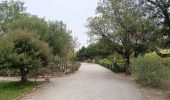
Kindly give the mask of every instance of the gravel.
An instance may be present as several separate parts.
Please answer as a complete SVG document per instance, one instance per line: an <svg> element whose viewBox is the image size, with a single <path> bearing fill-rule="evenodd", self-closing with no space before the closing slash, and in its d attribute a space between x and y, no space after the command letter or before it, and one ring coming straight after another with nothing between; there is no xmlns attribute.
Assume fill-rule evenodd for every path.
<svg viewBox="0 0 170 100"><path fill-rule="evenodd" d="M115 74L107 69L100 66L101 65L94 64L82 63L80 68L79 71L75 72L74 74L63 77L59 77L50 79L50 83L32 93L29 94L25 96L22 100L145 100L140 89L136 86L134 82L123 78L119 75Z"/></svg>

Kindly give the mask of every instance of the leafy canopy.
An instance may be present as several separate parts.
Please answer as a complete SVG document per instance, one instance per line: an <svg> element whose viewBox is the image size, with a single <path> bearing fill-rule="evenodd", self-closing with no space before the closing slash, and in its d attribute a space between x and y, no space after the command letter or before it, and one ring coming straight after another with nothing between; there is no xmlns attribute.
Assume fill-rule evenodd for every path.
<svg viewBox="0 0 170 100"><path fill-rule="evenodd" d="M48 44L40 40L39 41L39 36L35 34L29 33L25 31L21 30L10 31L8 34L3 35L2 39L0 41L0 63L3 67L4 66L12 68L19 68L24 67L28 69L32 68L36 66L47 65L48 63L51 59L52 55L50 54L51 52L48 46Z"/></svg>

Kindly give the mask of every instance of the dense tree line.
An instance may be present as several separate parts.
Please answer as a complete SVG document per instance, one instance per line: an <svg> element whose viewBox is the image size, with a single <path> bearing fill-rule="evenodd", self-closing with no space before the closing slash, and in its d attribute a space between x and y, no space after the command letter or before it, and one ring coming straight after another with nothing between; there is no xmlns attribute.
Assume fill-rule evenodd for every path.
<svg viewBox="0 0 170 100"><path fill-rule="evenodd" d="M85 47L83 46L77 53L77 57L79 61L96 60L107 57L109 55L113 54L113 51L109 46L105 45L103 41L98 41L100 42L90 44L89 46Z"/></svg>
<svg viewBox="0 0 170 100"><path fill-rule="evenodd" d="M71 31L67 29L67 26L61 21L47 21L44 19L30 14L26 12L26 8L23 3L24 2L11 0L9 1L5 0L7 1L1 1L0 4L0 36L1 34L0 41L0 68L15 68L20 70L20 73L22 77L21 81L24 85L27 81L26 74L32 69L39 66L39 67L44 66L48 66L49 63L54 61L54 57L55 55L64 57L69 59L70 58L75 58L70 54L74 54L75 41L71 35Z"/></svg>

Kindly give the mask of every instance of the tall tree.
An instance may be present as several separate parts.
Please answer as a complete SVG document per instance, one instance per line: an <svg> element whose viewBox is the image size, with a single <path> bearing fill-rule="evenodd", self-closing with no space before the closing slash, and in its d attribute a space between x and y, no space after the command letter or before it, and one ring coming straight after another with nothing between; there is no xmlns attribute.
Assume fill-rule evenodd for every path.
<svg viewBox="0 0 170 100"><path fill-rule="evenodd" d="M93 60L98 60L100 58L104 58L111 54L113 54L113 52L111 48L103 43L104 42L99 41L99 42L91 44L90 45L86 47L82 47L77 53L78 60L82 61L90 59Z"/></svg>
<svg viewBox="0 0 170 100"><path fill-rule="evenodd" d="M170 57L170 53L164 54L160 52L159 48L169 48L170 46L170 1L168 0L140 0L142 1L138 2L142 9L145 13L144 16L148 18L150 20L154 22L154 24L158 27L155 27L159 30L159 34L155 34L153 35L158 35L159 37L159 41L161 42L154 42L147 40L148 41L143 41L148 44L149 44L150 48L155 51L158 56L159 54L159 56L164 58L166 57Z"/></svg>
<svg viewBox="0 0 170 100"><path fill-rule="evenodd" d="M20 14L25 13L25 10L24 3L20 1L16 1L12 0L8 1L9 0L3 0L5 1L1 1L0 4L0 34L4 33L7 29L6 30L5 24L14 20L18 18Z"/></svg>
<svg viewBox="0 0 170 100"><path fill-rule="evenodd" d="M47 30L45 34L45 40L49 42L49 44L53 47L53 51L55 55L56 54L60 56L66 56L69 51L73 49L73 39L71 35L71 31L68 30L66 24L65 24L61 21L56 21L54 22L48 22L48 26Z"/></svg>
<svg viewBox="0 0 170 100"><path fill-rule="evenodd" d="M150 25L150 28L155 26L151 25L148 20L144 18L141 18L141 14L144 14L141 12L140 14L140 8L137 7L136 2L138 1L134 0L104 0L100 1L98 6L97 9L98 16L93 18L89 18L88 20L89 22L88 26L89 30L89 34L92 36L97 36L102 39L112 48L119 54L122 56L125 62L126 73L129 74L130 72L130 58L131 54L136 53L140 53L141 51L137 48L143 48L143 50L147 49L143 47L146 47L141 45L143 45L141 41L139 40L138 35L139 34L141 34L144 29L151 30L147 28L149 27L145 27L146 23ZM146 35L142 35L144 39L146 36ZM136 38L135 36L136 34Z"/></svg>
<svg viewBox="0 0 170 100"><path fill-rule="evenodd" d="M49 46L53 49L53 53L56 55L62 56L66 56L69 51L69 50L74 48L73 43L73 39L71 35L71 31L68 30L65 24L61 21L50 21L48 22L44 20L46 19L40 18L36 17L38 16L34 16L27 14L23 14L19 16L19 18L14 21L12 21L6 24L7 29L10 30L19 29L28 30L26 31L31 32L40 35L41 39L42 39L49 43Z"/></svg>

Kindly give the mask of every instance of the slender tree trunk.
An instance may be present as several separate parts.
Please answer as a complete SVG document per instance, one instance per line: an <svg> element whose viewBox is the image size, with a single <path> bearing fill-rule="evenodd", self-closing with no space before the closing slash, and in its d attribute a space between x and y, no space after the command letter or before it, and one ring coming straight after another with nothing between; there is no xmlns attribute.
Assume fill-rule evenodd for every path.
<svg viewBox="0 0 170 100"><path fill-rule="evenodd" d="M21 80L21 84L25 85L27 83L27 79L26 74L27 76L27 69L26 71L25 67L21 68L20 67Z"/></svg>
<svg viewBox="0 0 170 100"><path fill-rule="evenodd" d="M126 75L131 75L130 68L130 55L129 54L125 54L124 56L125 66L124 64L125 67Z"/></svg>

